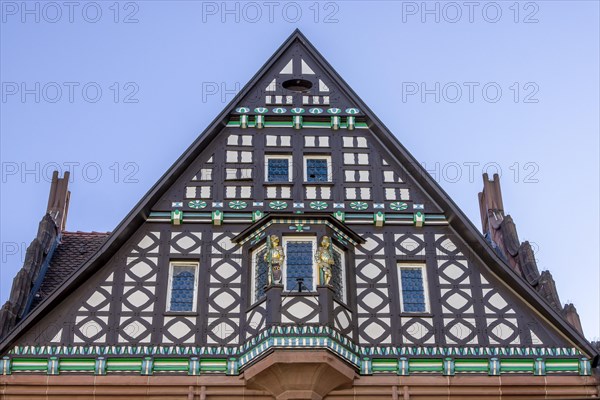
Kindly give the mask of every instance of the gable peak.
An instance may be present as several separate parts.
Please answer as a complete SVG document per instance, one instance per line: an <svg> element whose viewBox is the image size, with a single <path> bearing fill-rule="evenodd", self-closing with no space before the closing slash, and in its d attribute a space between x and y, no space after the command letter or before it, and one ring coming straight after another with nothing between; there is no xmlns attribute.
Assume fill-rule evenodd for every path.
<svg viewBox="0 0 600 400"><path fill-rule="evenodd" d="M258 73L249 89L249 93L236 102L236 108L251 111L256 109L263 110L260 114L283 114L295 110L301 113L308 110L310 114L317 115L323 113L335 114L342 113L349 108L354 111L348 114L362 114L354 110L359 110L355 101L351 99L350 90L323 57L299 30L295 30L291 35Z"/></svg>

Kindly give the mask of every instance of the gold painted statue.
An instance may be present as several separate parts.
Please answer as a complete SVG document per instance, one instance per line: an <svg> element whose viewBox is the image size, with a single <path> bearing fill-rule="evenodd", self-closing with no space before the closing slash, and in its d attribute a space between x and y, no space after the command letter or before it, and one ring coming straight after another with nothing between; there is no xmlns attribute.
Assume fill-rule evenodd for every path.
<svg viewBox="0 0 600 400"><path fill-rule="evenodd" d="M285 259L285 255L279 239L276 235L271 235L267 237L267 251L264 258L268 265L268 287L274 284L278 285L282 283L282 271L281 269Z"/></svg>
<svg viewBox="0 0 600 400"><path fill-rule="evenodd" d="M319 285L330 285L331 280L332 276L332 267L335 263L333 252L331 246L331 239L327 236L323 236L319 247L315 255L315 261L316 261L319 274Z"/></svg>

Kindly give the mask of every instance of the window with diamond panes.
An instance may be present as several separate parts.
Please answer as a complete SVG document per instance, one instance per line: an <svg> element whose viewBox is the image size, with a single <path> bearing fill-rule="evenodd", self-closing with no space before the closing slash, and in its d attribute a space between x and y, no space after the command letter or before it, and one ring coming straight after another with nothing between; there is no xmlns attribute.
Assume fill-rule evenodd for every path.
<svg viewBox="0 0 600 400"><path fill-rule="evenodd" d="M329 181L328 172L328 159L315 159L307 158L306 161L306 174L307 182L325 182Z"/></svg>
<svg viewBox="0 0 600 400"><path fill-rule="evenodd" d="M190 312L195 310L195 295L196 277L197 265L182 265L172 264L171 269L170 292L169 311L178 312Z"/></svg>
<svg viewBox="0 0 600 400"><path fill-rule="evenodd" d="M279 158L268 159L267 169L268 167L268 174L267 178L268 182L289 182L289 159Z"/></svg>
<svg viewBox="0 0 600 400"><path fill-rule="evenodd" d="M424 269L420 267L400 267L400 277L402 300L402 312L427 312L427 307L423 275Z"/></svg>
<svg viewBox="0 0 600 400"><path fill-rule="evenodd" d="M264 258L267 251L266 248L264 248L255 252L254 261L255 268L254 271L254 294L255 292L254 300L256 301L264 297L265 288L268 282L268 265Z"/></svg>
<svg viewBox="0 0 600 400"><path fill-rule="evenodd" d="M334 259L334 264L332 267L332 274L331 285L333 286L334 294L334 298L338 300L343 302L345 301L344 290L344 274L343 270L344 266L344 259L342 253L336 250L333 251Z"/></svg>
<svg viewBox="0 0 600 400"><path fill-rule="evenodd" d="M300 289L298 280L302 278L302 291L313 291L313 260L314 254L312 241L289 241L286 245L286 249L285 253L286 257L286 290L296 292Z"/></svg>

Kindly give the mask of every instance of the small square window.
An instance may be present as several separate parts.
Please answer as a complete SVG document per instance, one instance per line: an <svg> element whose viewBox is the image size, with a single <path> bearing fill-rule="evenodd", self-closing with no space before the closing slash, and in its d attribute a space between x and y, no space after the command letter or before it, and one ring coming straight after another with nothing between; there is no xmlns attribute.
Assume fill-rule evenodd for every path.
<svg viewBox="0 0 600 400"><path fill-rule="evenodd" d="M428 312L428 301L425 266L423 265L413 265L399 264L398 277L400 285L400 299L402 312L409 313L424 313Z"/></svg>
<svg viewBox="0 0 600 400"><path fill-rule="evenodd" d="M305 182L331 182L331 158L328 156L312 156L308 157L305 157Z"/></svg>
<svg viewBox="0 0 600 400"><path fill-rule="evenodd" d="M289 161L286 159L269 159L268 162L268 182L284 182L288 181L289 171Z"/></svg>
<svg viewBox="0 0 600 400"><path fill-rule="evenodd" d="M170 268L168 294L168 304L167 311L174 312L195 312L196 307L198 267L198 263L180 262L172 262Z"/></svg>
<svg viewBox="0 0 600 400"><path fill-rule="evenodd" d="M268 182L291 182L291 174L292 170L291 165L291 156L276 156L272 155L270 156L265 156L265 180Z"/></svg>

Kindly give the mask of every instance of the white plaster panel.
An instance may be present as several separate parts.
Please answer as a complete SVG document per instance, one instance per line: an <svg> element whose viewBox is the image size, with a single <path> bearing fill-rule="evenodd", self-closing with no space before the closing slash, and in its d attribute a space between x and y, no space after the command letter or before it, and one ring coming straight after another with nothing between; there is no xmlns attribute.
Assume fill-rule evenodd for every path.
<svg viewBox="0 0 600 400"><path fill-rule="evenodd" d="M385 194L386 200L397 200L396 191L396 189L392 188L385 188Z"/></svg>
<svg viewBox="0 0 600 400"><path fill-rule="evenodd" d="M345 177L345 181L348 182L355 182L355 171L351 170L346 170L344 171Z"/></svg>
<svg viewBox="0 0 600 400"><path fill-rule="evenodd" d="M394 172L392 171L383 171L384 177L384 182L389 183L393 183L395 182L394 177Z"/></svg>
<svg viewBox="0 0 600 400"><path fill-rule="evenodd" d="M200 197L206 199L211 198L211 189L213 189L209 186L204 186L200 187Z"/></svg>
<svg viewBox="0 0 600 400"><path fill-rule="evenodd" d="M273 146L277 146L277 136L273 135L267 135L266 138L266 146L273 147Z"/></svg>
<svg viewBox="0 0 600 400"><path fill-rule="evenodd" d="M369 163L368 153L358 153L357 156L359 165L368 165Z"/></svg>
<svg viewBox="0 0 600 400"><path fill-rule="evenodd" d="M188 186L186 188L186 198L196 198L196 187L192 187Z"/></svg>
<svg viewBox="0 0 600 400"><path fill-rule="evenodd" d="M226 168L225 172L226 172L225 180L236 180L237 178L237 169L233 168Z"/></svg>
<svg viewBox="0 0 600 400"><path fill-rule="evenodd" d="M252 152L250 151L241 151L241 162L244 163L248 163L252 162Z"/></svg>
<svg viewBox="0 0 600 400"><path fill-rule="evenodd" d="M225 196L228 198L235 198L236 196L236 187L234 186L227 186Z"/></svg>
<svg viewBox="0 0 600 400"><path fill-rule="evenodd" d="M251 198L252 189L251 186L241 186L240 189L240 197L246 199Z"/></svg>
<svg viewBox="0 0 600 400"><path fill-rule="evenodd" d="M238 135L229 135L227 142L227 145L238 145Z"/></svg>
<svg viewBox="0 0 600 400"><path fill-rule="evenodd" d="M241 145L244 146L252 146L252 136L250 135L242 135L242 141Z"/></svg>
<svg viewBox="0 0 600 400"><path fill-rule="evenodd" d="M238 158L238 152L236 151L226 151L226 162L231 163L236 163L239 161Z"/></svg>

